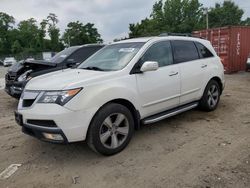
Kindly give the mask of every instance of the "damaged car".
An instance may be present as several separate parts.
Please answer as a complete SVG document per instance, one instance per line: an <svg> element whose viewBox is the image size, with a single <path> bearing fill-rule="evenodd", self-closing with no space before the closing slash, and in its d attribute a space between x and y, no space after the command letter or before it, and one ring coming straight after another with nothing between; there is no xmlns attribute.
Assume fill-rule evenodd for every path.
<svg viewBox="0 0 250 188"><path fill-rule="evenodd" d="M105 45L99 44L86 44L88 45L77 46L73 46L65 49L57 54L49 60L27 60L19 62L15 64L10 68L5 76L5 91L11 96L16 98L20 98L22 92L25 86L29 80L33 78L50 72L71 68L78 65L84 61L89 57L102 48Z"/></svg>

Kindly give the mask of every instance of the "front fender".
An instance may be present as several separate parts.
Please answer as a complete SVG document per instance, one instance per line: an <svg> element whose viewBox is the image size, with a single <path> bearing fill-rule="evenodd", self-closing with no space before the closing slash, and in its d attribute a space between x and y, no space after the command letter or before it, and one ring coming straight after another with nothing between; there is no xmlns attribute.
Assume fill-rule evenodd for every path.
<svg viewBox="0 0 250 188"><path fill-rule="evenodd" d="M119 80L108 82L103 82L99 84L90 85L83 88L83 90L77 95L68 103L64 106L72 110L86 110L89 108L93 108L93 107L98 109L105 104L110 101L117 99L124 99L131 102L135 107L137 109L139 109L139 105L137 101L138 95L136 91L136 81L134 76L130 76L128 77L119 79Z"/></svg>

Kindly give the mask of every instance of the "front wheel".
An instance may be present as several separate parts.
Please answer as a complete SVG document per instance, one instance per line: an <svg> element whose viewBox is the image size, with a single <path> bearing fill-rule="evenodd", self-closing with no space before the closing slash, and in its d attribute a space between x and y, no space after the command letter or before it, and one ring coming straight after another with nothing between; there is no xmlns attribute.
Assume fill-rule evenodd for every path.
<svg viewBox="0 0 250 188"><path fill-rule="evenodd" d="M219 85L217 81L213 80L211 80L207 85L204 92L202 99L200 101L199 105L202 110L208 111L212 111L216 109L220 100L220 95L221 93Z"/></svg>
<svg viewBox="0 0 250 188"><path fill-rule="evenodd" d="M131 113L125 106L118 104L114 103L110 103L101 108L94 117L91 123L89 128L87 142L90 148L96 152L100 153L104 155L112 155L117 153L123 150L128 144L132 137L134 130L134 121L133 117Z"/></svg>

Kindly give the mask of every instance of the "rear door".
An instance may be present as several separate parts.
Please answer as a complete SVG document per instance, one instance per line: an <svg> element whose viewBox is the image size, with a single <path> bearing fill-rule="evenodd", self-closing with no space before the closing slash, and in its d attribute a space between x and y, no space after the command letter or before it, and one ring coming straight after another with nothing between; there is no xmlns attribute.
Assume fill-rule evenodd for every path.
<svg viewBox="0 0 250 188"><path fill-rule="evenodd" d="M181 76L180 78L181 82L180 105L186 104L200 99L200 92L202 88L205 76L204 73L206 72L204 71L207 65L206 62L204 62L200 61L200 59L199 54L194 42L192 41L176 40L171 42L173 47L174 53L174 57L175 63L179 64L180 66L180 70Z"/></svg>
<svg viewBox="0 0 250 188"><path fill-rule="evenodd" d="M142 107L142 114L145 116L149 116L169 109L175 107L179 105L180 89L180 82L179 65L173 63L173 58L171 46L170 41L162 41L154 44L146 51L139 61L141 65L147 61L157 61L159 65L159 69L155 71L145 72L141 74L136 74L137 83L138 91L140 95L140 100Z"/></svg>

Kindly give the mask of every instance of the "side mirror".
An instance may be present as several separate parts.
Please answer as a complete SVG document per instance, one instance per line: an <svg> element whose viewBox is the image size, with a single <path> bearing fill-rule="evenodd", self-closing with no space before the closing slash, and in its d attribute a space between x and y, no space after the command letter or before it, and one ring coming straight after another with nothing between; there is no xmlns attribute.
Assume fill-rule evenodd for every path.
<svg viewBox="0 0 250 188"><path fill-rule="evenodd" d="M140 69L141 72L156 71L159 67L159 66L158 62L154 61L146 61L146 63L145 61Z"/></svg>
<svg viewBox="0 0 250 188"><path fill-rule="evenodd" d="M76 65L78 63L73 59L67 59L66 62L66 66L68 67L72 67Z"/></svg>

